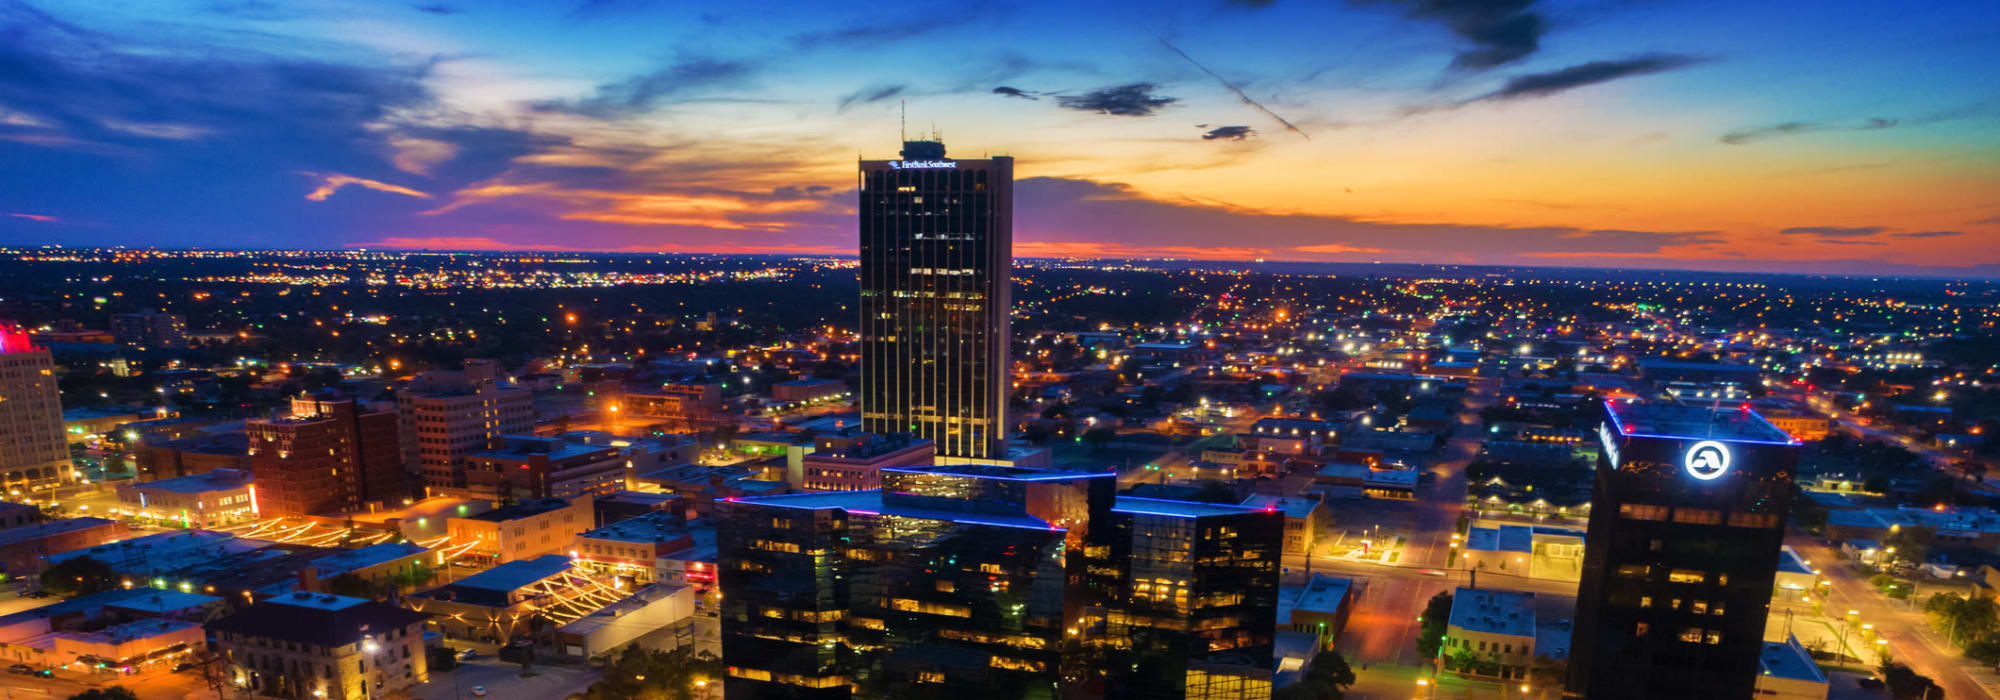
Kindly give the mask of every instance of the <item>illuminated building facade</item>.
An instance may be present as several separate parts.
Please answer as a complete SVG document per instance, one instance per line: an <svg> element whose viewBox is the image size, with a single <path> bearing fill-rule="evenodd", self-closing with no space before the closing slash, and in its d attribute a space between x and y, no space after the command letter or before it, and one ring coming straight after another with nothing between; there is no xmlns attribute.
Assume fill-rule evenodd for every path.
<svg viewBox="0 0 2000 700"><path fill-rule="evenodd" d="M262 516L293 516L354 510L369 502L392 503L406 496L397 432L397 413L393 410L371 410L352 399L307 395L294 397L289 415L273 419L248 421L250 469L256 487L251 506Z"/></svg>
<svg viewBox="0 0 2000 700"><path fill-rule="evenodd" d="M470 455L501 447L503 435L531 435L535 431L531 390L499 386L497 365L489 360L467 360L462 372L426 372L397 392L403 460L419 473L423 486L438 493L467 488L466 463Z"/></svg>
<svg viewBox="0 0 2000 700"><path fill-rule="evenodd" d="M233 668L233 678L240 686L270 696L340 700L362 700L402 695L428 681L428 657L423 644L424 624L429 615L382 602L342 596L297 592L260 601L237 613L207 623L207 629Z"/></svg>
<svg viewBox="0 0 2000 700"><path fill-rule="evenodd" d="M22 493L52 488L73 481L74 477L68 445L64 433L63 413L51 355L46 349L34 346L25 332L10 326L0 326L0 476L7 491Z"/></svg>
<svg viewBox="0 0 2000 700"><path fill-rule="evenodd" d="M724 659L730 698L881 698L945 688L980 688L979 697L1269 697L1283 515L1271 509L1116 497L1112 472L1090 473L996 465L882 468L880 490L795 494L720 502L718 533Z"/></svg>
<svg viewBox="0 0 2000 700"><path fill-rule="evenodd" d="M1014 163L1008 156L977 160L947 160L943 143L935 141L905 141L901 160L861 161L859 206L860 256L861 405L863 430L881 434L908 432L935 443L939 457L985 460L1006 458L1004 409L1009 392L1006 380L1011 308L1011 226Z"/></svg>
<svg viewBox="0 0 2000 700"><path fill-rule="evenodd" d="M1101 608L1118 587L1110 521L1116 482L1111 472L1083 473L988 465L883 469L881 490L815 493L728 500L718 504L724 664L728 665L727 693L730 698L818 698L887 697L916 688L982 688L982 698L1049 697L1057 686L1061 646L1091 608Z"/></svg>
<svg viewBox="0 0 2000 700"><path fill-rule="evenodd" d="M139 313L115 314L111 317L111 332L120 343L141 347L156 347L175 348L188 346L186 318L178 314L156 313Z"/></svg>
<svg viewBox="0 0 2000 700"><path fill-rule="evenodd" d="M1571 647L1568 691L1592 698L1751 697L1755 692L1766 621L1790 502L1799 443L1746 406L1726 409L1692 405L1607 401L1599 435L1602 442Z"/></svg>

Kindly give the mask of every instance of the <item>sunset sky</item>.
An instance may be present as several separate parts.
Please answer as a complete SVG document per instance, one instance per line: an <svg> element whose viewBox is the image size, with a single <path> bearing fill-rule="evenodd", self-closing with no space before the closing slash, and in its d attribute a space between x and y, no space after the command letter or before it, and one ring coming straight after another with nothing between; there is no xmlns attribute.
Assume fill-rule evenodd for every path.
<svg viewBox="0 0 2000 700"><path fill-rule="evenodd" d="M1137 256L1656 267L2000 277L2000 2L1689 2L1634 0L1278 0L1267 2L704 3L627 0L568 2L159 0L0 2L0 244L853 253L855 159L894 157L902 100L912 134L938 129L954 156L1011 155L1017 158L1016 255Z"/></svg>

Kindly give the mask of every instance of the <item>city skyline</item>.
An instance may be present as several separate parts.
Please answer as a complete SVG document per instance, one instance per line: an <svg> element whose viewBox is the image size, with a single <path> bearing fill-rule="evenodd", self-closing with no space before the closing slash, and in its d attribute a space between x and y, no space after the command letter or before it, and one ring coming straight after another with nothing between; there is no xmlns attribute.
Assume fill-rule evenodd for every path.
<svg viewBox="0 0 2000 700"><path fill-rule="evenodd" d="M755 5L705 13L643 2L589 2L563 7L355 5L0 3L0 182L0 243L235 248L389 248L854 254L851 160L894 153L899 103L908 101L910 131L985 145L1020 162L1016 255L1650 267L1733 271L2000 276L1996 119L2000 114L1974 68L2000 58L1994 6L1965 3L1920 8L1773 4L1723 13L1697 3L1624 6L1523 1L1499 6L1433 3L1196 3L1168 6L914 8L896 17Z"/></svg>

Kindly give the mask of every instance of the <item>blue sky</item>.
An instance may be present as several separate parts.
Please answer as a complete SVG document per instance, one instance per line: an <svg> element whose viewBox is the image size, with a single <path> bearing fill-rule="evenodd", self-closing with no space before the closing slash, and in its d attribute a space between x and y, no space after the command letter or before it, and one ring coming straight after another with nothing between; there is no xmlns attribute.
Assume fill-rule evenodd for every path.
<svg viewBox="0 0 2000 700"><path fill-rule="evenodd" d="M0 244L851 252L853 159L892 155L903 102L913 131L940 130L956 155L1007 154L1018 158L1017 248L1021 255L1244 257L1995 275L2000 256L2000 95L1990 85L2000 54L2000 3L1401 1L913 4L584 2L0 2Z"/></svg>

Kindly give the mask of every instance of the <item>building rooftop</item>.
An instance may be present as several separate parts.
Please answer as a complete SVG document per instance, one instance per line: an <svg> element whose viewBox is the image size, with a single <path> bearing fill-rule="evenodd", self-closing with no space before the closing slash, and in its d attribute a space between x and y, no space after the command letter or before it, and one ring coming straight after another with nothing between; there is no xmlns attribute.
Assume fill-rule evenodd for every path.
<svg viewBox="0 0 2000 700"><path fill-rule="evenodd" d="M253 483L250 472L234 469L221 468L205 473L132 484L128 487L137 490L191 494L243 488Z"/></svg>
<svg viewBox="0 0 2000 700"><path fill-rule="evenodd" d="M63 631L56 634L62 637L81 641L116 645L193 628L200 628L202 624L192 621L152 618L109 626L93 632Z"/></svg>
<svg viewBox="0 0 2000 700"><path fill-rule="evenodd" d="M540 498L527 500L516 504L473 515L460 517L491 522L505 522L530 517L564 508L570 505L568 500L560 498Z"/></svg>
<svg viewBox="0 0 2000 700"><path fill-rule="evenodd" d="M1827 679L1809 653L1798 641L1795 636L1789 636L1785 642L1763 642L1763 651L1759 659L1761 673L1767 676L1818 683L1827 683Z"/></svg>
<svg viewBox="0 0 2000 700"><path fill-rule="evenodd" d="M789 507L815 510L837 508L856 515L871 516L892 516L995 526L1058 530L1062 529L1042 519L1030 516L933 509L885 502L879 489L861 491L823 492L725 499L730 502L780 507Z"/></svg>
<svg viewBox="0 0 2000 700"><path fill-rule="evenodd" d="M988 479L999 479L1029 481L1055 481L1081 478L1116 477L1112 471L1094 472L1082 472L1043 468L993 464L963 464L957 465L922 466L883 468L880 472L896 472L916 474L939 474Z"/></svg>
<svg viewBox="0 0 2000 700"><path fill-rule="evenodd" d="M688 587L669 583L655 583L636 590L632 594L558 628L559 632L571 635L586 635L608 626L617 624L638 625L639 621L624 621L620 619L640 611L650 604L675 595Z"/></svg>
<svg viewBox="0 0 2000 700"><path fill-rule="evenodd" d="M367 635L379 635L429 619L429 615L387 603L339 596L308 595L300 600L293 594L260 602L234 614L206 623L209 632L228 632L255 638L276 639L322 646L337 647L359 642Z"/></svg>
<svg viewBox="0 0 2000 700"><path fill-rule="evenodd" d="M1322 501L1299 497L1290 497L1267 494L1252 494L1241 505L1247 507L1265 510L1276 510L1284 512L1287 518L1305 518L1322 505Z"/></svg>
<svg viewBox="0 0 2000 700"><path fill-rule="evenodd" d="M326 579L345 573L420 554L430 550L412 543L384 542L313 560L311 566L319 578Z"/></svg>
<svg viewBox="0 0 2000 700"><path fill-rule="evenodd" d="M583 532L578 537L592 539L639 543L659 543L690 536L692 529L687 521L672 513L664 511L654 511Z"/></svg>
<svg viewBox="0 0 2000 700"><path fill-rule="evenodd" d="M1466 550L1471 551L1481 551L1527 553L1532 551L1533 541L1533 531L1531 527L1522 525L1501 525L1497 527L1472 527L1468 532L1466 539Z"/></svg>
<svg viewBox="0 0 2000 700"><path fill-rule="evenodd" d="M1173 517L1192 518L1266 512L1266 509L1242 506L1178 500L1141 498L1121 495L1114 500L1113 512L1140 515L1155 515Z"/></svg>
<svg viewBox="0 0 2000 700"><path fill-rule="evenodd" d="M51 565L73 558L87 556L110 565L113 570L124 574L149 576L199 565L216 559L266 548L268 543L246 540L224 533L201 530L184 530L159 533L78 550L46 556Z"/></svg>
<svg viewBox="0 0 2000 700"><path fill-rule="evenodd" d="M53 535L115 524L115 521L94 517L80 517L40 522L8 529L0 530L0 546L36 539Z"/></svg>
<svg viewBox="0 0 2000 700"><path fill-rule="evenodd" d="M505 447L475 453L468 456L474 458L519 461L525 461L537 456L543 456L550 460L558 460L614 450L611 446L569 441L554 437L544 437L529 435L505 435Z"/></svg>
<svg viewBox="0 0 2000 700"><path fill-rule="evenodd" d="M1606 400L1605 404L1615 429L1627 436L1681 439L1705 439L1722 441L1789 445L1797 442L1747 406L1718 408L1702 405Z"/></svg>
<svg viewBox="0 0 2000 700"><path fill-rule="evenodd" d="M105 603L106 606L158 615L219 602L222 598L202 594L182 592L170 589L143 588L134 590L144 591L145 595L136 596L112 602Z"/></svg>
<svg viewBox="0 0 2000 700"><path fill-rule="evenodd" d="M1301 591L1292 606L1292 610L1303 610L1333 614L1339 611L1353 587L1353 579L1328 576L1324 574L1315 572L1311 579Z"/></svg>
<svg viewBox="0 0 2000 700"><path fill-rule="evenodd" d="M571 558L565 555L549 554L533 559L512 561L446 585L445 587L504 592L516 590L567 571L572 567Z"/></svg>
<svg viewBox="0 0 2000 700"><path fill-rule="evenodd" d="M1454 593L1449 625L1470 631L1515 636L1536 636L1535 614L1532 604L1534 593L1458 587Z"/></svg>

